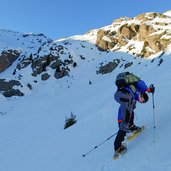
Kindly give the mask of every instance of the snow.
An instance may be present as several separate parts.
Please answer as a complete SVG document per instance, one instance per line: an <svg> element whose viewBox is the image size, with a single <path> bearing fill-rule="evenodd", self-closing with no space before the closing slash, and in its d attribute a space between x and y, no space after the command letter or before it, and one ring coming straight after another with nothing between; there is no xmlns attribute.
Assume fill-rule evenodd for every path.
<svg viewBox="0 0 171 171"><path fill-rule="evenodd" d="M166 15L170 17L171 17L171 10L169 10L165 12L164 15Z"/></svg>
<svg viewBox="0 0 171 171"><path fill-rule="evenodd" d="M171 97L168 91L170 89L171 83L168 79L171 76L170 67L171 58L169 53L163 57L164 61L158 68L157 57L152 64L149 60L141 59L134 59L129 55L122 53L111 53L105 54L103 60L115 56L122 55L123 59L133 60L135 65L129 69L146 81L148 85L154 83L156 87L155 100L156 124L156 143L153 142L153 120L152 97L147 104L137 105L135 121L137 125L145 125L145 131L138 137L134 140L128 143L128 153L116 161L112 160L113 152L113 145L114 137L84 157L81 156L112 135L118 130L117 125L117 113L118 105L113 99L113 94L116 89L114 82L116 74L123 69L118 69L111 73L103 76L95 74L97 63L103 59L96 57L96 61L88 62L89 61L80 62L80 67L71 71L74 77L74 81L68 78L64 78L60 80L50 79L46 83L42 81L39 88L35 88L31 94L20 98L6 98L6 100L1 100L1 112L5 114L0 116L0 149L1 153L0 158L0 170L5 171L17 170L18 171L39 171L56 170L65 171L69 170L78 171L111 171L116 170L121 171L128 169L132 171L137 170L153 170L158 171L171 169L170 152L170 138L171 124L170 105ZM63 129L66 115L67 117L71 112L76 115L77 123L73 126L65 130ZM92 80L91 86L87 81ZM142 64L138 65L139 61Z"/></svg>
<svg viewBox="0 0 171 171"><path fill-rule="evenodd" d="M170 66L171 60L171 45L161 57L159 53L148 59L138 58L122 52L101 52L94 46L96 31L95 29L92 34L90 33L83 36L79 35L54 42L62 46L66 40L71 44L66 45L66 51L71 53L78 64L77 68L70 68L70 77L66 77L57 80L52 76L46 81L41 81L40 77L36 77L37 83L34 83L35 78L30 76L31 68L27 67L22 70L22 81L26 86L28 82L32 82L33 90L28 90L25 85L22 89L26 95L23 97L16 97L6 98L0 94L1 107L0 118L0 171L70 171L124 171L128 170L133 171L159 171L163 170L167 171L171 171L171 163L170 156L171 152L170 145L171 117L170 113L171 109L170 103L171 99L170 89L171 85L171 70ZM119 105L113 100L113 95L116 90L115 82L115 78L118 73L124 71L130 71L141 77L146 82L148 86L153 83L156 87L156 91L154 95L155 109L153 111L152 99L152 95L149 93L149 102L145 104L138 104L135 113L135 123L138 125L145 125L145 131L135 139L128 143L128 151L126 155L121 157L116 161L112 159L114 152L113 144L115 137L108 140L83 158L82 156L99 144L118 131L117 120L117 112ZM105 75L97 75L96 72L101 63L105 64L118 58L122 61L114 71ZM72 112L76 117L77 123L67 129L64 130L65 118ZM14 65L10 68L0 74L0 78L11 78ZM132 66L126 69L121 66L129 62L133 62ZM155 113L156 128L154 131L153 114ZM141 44L139 41L137 49L141 49ZM53 74L53 70L47 68L49 73ZM161 58L163 59L163 63L158 67ZM85 60L80 59L79 55L83 55ZM20 42L15 44L20 48ZM80 48L84 45L87 48ZM37 44L33 51L37 49ZM93 84L88 84L90 80ZM154 142L154 132L156 141Z"/></svg>

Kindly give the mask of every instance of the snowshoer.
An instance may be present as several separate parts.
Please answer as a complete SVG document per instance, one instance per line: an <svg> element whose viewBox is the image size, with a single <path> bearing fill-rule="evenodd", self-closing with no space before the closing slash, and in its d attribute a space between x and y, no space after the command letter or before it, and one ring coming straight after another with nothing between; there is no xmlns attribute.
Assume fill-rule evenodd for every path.
<svg viewBox="0 0 171 171"><path fill-rule="evenodd" d="M115 153L119 153L121 154L128 149L122 144L127 133L141 130L141 127L136 126L134 123L134 110L136 107L136 102L145 103L148 101L148 96L146 92L153 93L154 93L155 89L152 85L148 88L145 82L138 77L133 74L126 72L127 73L122 73L117 77L116 84L118 88L114 95L114 98L120 105L118 112L118 120L119 130L117 134L116 138L114 142L114 147Z"/></svg>

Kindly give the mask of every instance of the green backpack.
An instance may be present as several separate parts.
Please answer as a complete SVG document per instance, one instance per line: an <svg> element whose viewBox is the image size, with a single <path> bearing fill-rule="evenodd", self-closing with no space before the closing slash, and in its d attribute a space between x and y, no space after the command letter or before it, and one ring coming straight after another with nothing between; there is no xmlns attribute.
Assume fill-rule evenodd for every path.
<svg viewBox="0 0 171 171"><path fill-rule="evenodd" d="M115 83L118 88L121 88L125 86L129 86L139 81L140 79L140 78L133 74L129 72L122 72L124 73L119 73L116 78Z"/></svg>

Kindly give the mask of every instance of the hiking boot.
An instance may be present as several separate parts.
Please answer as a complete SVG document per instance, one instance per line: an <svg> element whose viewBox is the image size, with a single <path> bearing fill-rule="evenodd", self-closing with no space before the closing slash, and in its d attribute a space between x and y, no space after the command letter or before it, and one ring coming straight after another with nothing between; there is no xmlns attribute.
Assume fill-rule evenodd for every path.
<svg viewBox="0 0 171 171"><path fill-rule="evenodd" d="M130 128L129 127L130 132L137 132L142 130L142 128L137 126L133 124Z"/></svg>
<svg viewBox="0 0 171 171"><path fill-rule="evenodd" d="M115 151L115 153L113 157L114 160L117 160L120 155L124 155L127 151L127 149L126 145L121 145L119 149Z"/></svg>
<svg viewBox="0 0 171 171"><path fill-rule="evenodd" d="M120 154L124 154L127 150L127 147L123 145L121 145L119 149L116 151L115 152Z"/></svg>

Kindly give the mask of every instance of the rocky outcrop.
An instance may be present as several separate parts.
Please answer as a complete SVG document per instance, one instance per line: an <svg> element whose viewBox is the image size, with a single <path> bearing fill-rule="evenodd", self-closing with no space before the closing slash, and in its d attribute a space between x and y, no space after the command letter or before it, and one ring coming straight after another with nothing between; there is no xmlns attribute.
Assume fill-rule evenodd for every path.
<svg viewBox="0 0 171 171"><path fill-rule="evenodd" d="M70 63L71 64L73 65L70 65L74 67L74 61L73 61L71 56L69 55L68 54L68 59L65 59L63 62L58 56L54 56L50 54L50 55L45 56L34 61L33 62L31 66L33 71L32 76L36 77L37 75L42 74L41 78L43 79L41 80L46 80L51 76L46 73L42 73L44 72L48 69L46 68L49 67L55 70L54 75L55 78L58 79L63 77L67 75L68 75L69 67Z"/></svg>
<svg viewBox="0 0 171 171"><path fill-rule="evenodd" d="M17 51L18 50L14 50L8 49L10 50L3 51L1 52L0 57L0 72L2 72L6 69L11 66L14 61L19 57L21 52Z"/></svg>
<svg viewBox="0 0 171 171"><path fill-rule="evenodd" d="M7 81L4 79L0 79L0 91L5 97L18 96L23 96L24 94L18 89L15 87L20 87L18 88L22 87L21 83L19 81L13 80Z"/></svg>
<svg viewBox="0 0 171 171"><path fill-rule="evenodd" d="M17 71L25 68L29 65L31 66L32 71L31 75L34 77L38 77L36 76L41 75L41 79L45 81L45 80L49 79L50 76L52 76L45 72L50 68L54 70L54 77L57 79L61 78L68 75L69 71L69 66L74 67L78 66L77 65L76 62L73 61L73 58L69 51L64 47L61 45L54 45L52 44L49 48L49 54L40 56L41 51L43 51L44 50L41 46L41 50L39 50L37 54L31 54L30 56L26 57L26 56L18 63L16 68L13 73L15 75ZM65 56L65 58L63 61L61 56Z"/></svg>
<svg viewBox="0 0 171 171"><path fill-rule="evenodd" d="M45 71L46 71L46 66L47 68L54 59L52 58L55 56L49 55L46 56L44 56L40 58L33 61L31 66L33 71L32 75L35 76L39 75L40 74Z"/></svg>
<svg viewBox="0 0 171 171"><path fill-rule="evenodd" d="M123 17L114 21L110 27L105 27L101 29L98 30L96 44L99 49L105 51L109 50L114 51L119 49L122 50L122 48L127 49L129 53L133 54L137 56L145 57L149 57L151 55L161 51L164 51L167 46L171 43L171 18L165 15L158 13L146 13L144 14L138 15L137 17L133 18L129 18ZM142 45L137 47L138 43Z"/></svg>
<svg viewBox="0 0 171 171"><path fill-rule="evenodd" d="M117 59L116 60L106 63L108 64L103 64L103 62L96 73L99 74L103 74L101 75L110 73L119 65L120 61L121 60Z"/></svg>

